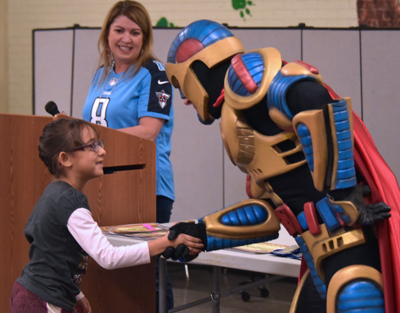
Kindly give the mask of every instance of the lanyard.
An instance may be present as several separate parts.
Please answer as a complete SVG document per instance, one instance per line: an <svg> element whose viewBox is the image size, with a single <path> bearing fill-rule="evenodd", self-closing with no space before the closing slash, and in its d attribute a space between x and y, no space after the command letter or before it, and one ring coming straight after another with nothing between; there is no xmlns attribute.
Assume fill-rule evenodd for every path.
<svg viewBox="0 0 400 313"><path fill-rule="evenodd" d="M126 71L118 78L114 77L104 83L101 93L99 98L110 98L112 93L116 87L118 83L122 78L124 75ZM114 67L115 61L113 61L107 75L108 78L111 73L111 72ZM112 87L111 91L104 91L108 83Z"/></svg>

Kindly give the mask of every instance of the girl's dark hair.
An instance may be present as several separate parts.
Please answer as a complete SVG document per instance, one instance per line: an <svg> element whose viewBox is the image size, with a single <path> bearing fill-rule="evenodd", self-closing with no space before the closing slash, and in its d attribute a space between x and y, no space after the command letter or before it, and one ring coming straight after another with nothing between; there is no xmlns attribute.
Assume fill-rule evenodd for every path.
<svg viewBox="0 0 400 313"><path fill-rule="evenodd" d="M40 159L42 160L52 174L58 179L63 170L58 161L58 157L61 152L72 152L74 148L86 144L82 141L81 134L82 130L86 127L92 129L98 139L99 136L95 128L88 122L78 119L62 118L54 121L46 125L39 140L38 150Z"/></svg>

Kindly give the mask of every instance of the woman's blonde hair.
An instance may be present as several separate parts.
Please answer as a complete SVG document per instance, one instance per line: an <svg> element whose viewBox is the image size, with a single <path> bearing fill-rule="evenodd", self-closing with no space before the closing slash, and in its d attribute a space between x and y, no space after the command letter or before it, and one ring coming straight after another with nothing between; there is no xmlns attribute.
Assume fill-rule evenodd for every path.
<svg viewBox="0 0 400 313"><path fill-rule="evenodd" d="M99 83L103 83L111 69L113 58L108 41L108 37L110 30L110 26L118 16L124 15L138 25L141 29L143 34L142 51L135 63L136 67L133 75L135 75L140 68L151 58L156 59L153 53L153 36L151 20L147 10L142 4L136 1L131 1L120 1L114 4L108 13L103 23L98 42L98 48L100 55L98 67L104 66L104 70L100 78Z"/></svg>

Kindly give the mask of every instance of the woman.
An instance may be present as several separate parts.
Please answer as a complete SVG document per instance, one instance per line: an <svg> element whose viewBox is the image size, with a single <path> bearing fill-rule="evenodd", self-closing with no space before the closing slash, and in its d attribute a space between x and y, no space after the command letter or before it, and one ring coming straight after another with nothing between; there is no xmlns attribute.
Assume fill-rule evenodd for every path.
<svg viewBox="0 0 400 313"><path fill-rule="evenodd" d="M172 166L169 158L171 147L171 138L173 127L172 89L165 72L164 65L156 59L152 51L153 47L153 36L151 22L148 12L141 4L135 1L119 1L111 8L106 17L102 28L98 44L100 54L99 67L94 76L83 110L83 118L88 121L115 129L156 142L157 150L157 222L162 223L169 222L173 203L175 198Z"/></svg>
<svg viewBox="0 0 400 313"><path fill-rule="evenodd" d="M172 87L167 78L164 65L156 59L153 53L153 37L151 21L148 13L143 5L135 1L119 1L109 11L104 21L98 43L98 47L100 54L99 67L94 76L83 110L83 118L88 121L125 132L136 136L155 141L157 149L156 194L157 194L156 205L157 212L156 219L158 223L169 223L173 204L175 198L172 166L169 158L171 147L171 137L173 128ZM167 309L174 308L172 286L168 279L167 284ZM158 290L158 266L157 268L157 292Z"/></svg>

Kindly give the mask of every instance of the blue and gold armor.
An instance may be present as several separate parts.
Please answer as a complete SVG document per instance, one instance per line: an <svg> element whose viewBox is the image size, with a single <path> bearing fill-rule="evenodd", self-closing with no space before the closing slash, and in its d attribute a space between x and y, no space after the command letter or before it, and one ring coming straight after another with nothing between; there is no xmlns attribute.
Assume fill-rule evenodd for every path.
<svg viewBox="0 0 400 313"><path fill-rule="evenodd" d="M203 120L209 118L207 108L222 105L220 129L225 148L233 164L250 177L251 198L200 219L198 223L204 224L207 234L207 251L258 242L275 238L279 229L278 220L296 240L301 249L309 269L302 282L311 277L321 300L319 308L315 310L298 305L305 284L300 283L290 312L352 312L382 312L383 294L379 260L366 260L361 254L376 251L374 227L360 218L360 210L364 209L363 199L352 195L361 193L357 183L353 154L353 130L351 102L350 98L334 99L324 95L320 97L323 101L308 104L305 97L300 100L297 108L297 96L293 92L320 90L327 92L321 76L316 68L300 61L284 63L277 48L265 48L244 53L240 45L232 46L230 52L222 51L221 62L231 58L224 79L224 103L215 102L207 97L207 89L196 93L192 87L200 91L201 73L193 70L192 63L203 59L210 71L217 64L221 42L233 36L228 29L221 31L222 24L204 20L192 23L178 35L172 46L166 67L168 76L175 86L180 88L184 96L196 105ZM190 58L178 60L176 51L185 45L185 38L196 39L196 35L187 36L187 34L210 34L216 29L224 35L206 48L191 49ZM357 296L357 301L353 303L352 296L353 291ZM283 182L287 180L287 191ZM205 55L212 59L211 63Z"/></svg>

